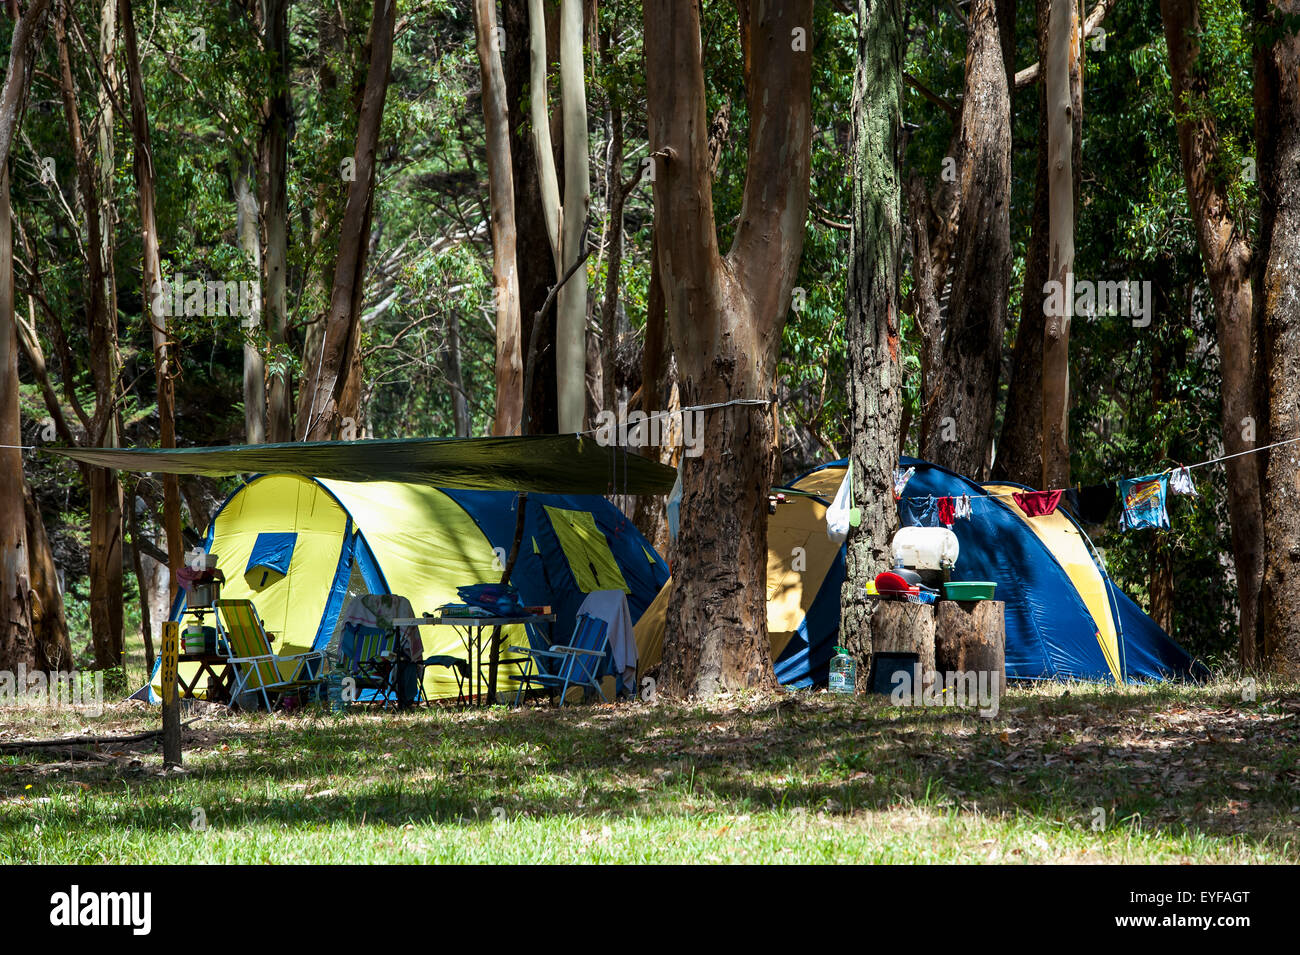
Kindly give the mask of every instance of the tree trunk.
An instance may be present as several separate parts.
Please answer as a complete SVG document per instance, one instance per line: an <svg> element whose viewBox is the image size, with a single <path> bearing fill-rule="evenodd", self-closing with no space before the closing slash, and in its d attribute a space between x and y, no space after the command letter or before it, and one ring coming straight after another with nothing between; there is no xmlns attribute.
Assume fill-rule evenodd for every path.
<svg viewBox="0 0 1300 955"><path fill-rule="evenodd" d="M496 344L495 368L496 408L493 433L497 435L516 435L521 433L523 410L523 382L519 282L516 261L516 230L509 129L504 79L496 45L495 0L475 0L474 9L483 106L491 210Z"/></svg>
<svg viewBox="0 0 1300 955"><path fill-rule="evenodd" d="M86 314L91 374L96 402L87 439L92 447L116 447L119 440L117 397L120 363L112 260L102 258L107 247L102 232L108 227L101 217L96 158L90 154L83 136L66 32L66 10L62 9L55 21L61 91L71 148L77 167L78 192L86 224L87 295ZM106 468L89 469L90 497L90 537L89 558L91 635L97 669L109 668L121 665L123 616L122 492L117 472Z"/></svg>
<svg viewBox="0 0 1300 955"><path fill-rule="evenodd" d="M5 373L0 388L3 417L0 427L0 481L0 553L1 593L5 608L0 635L0 669L13 670L22 664L35 669L38 662L38 648L34 630L27 528L24 497L27 492L22 459L22 437L19 406L18 353L17 333L14 310L13 255L8 161L6 157L0 167L0 323L0 355Z"/></svg>
<svg viewBox="0 0 1300 955"><path fill-rule="evenodd" d="M445 369L451 393L454 432L457 437L469 437L472 430L472 422L464 382L461 359L459 317L453 308L447 315Z"/></svg>
<svg viewBox="0 0 1300 955"><path fill-rule="evenodd" d="M1037 156L1034 194L1021 300L1021 309L1012 357L1011 377L1008 386L1001 433L991 474L994 480L1010 481L1032 487L1041 482L1043 443L1042 421L1043 405L1042 375L1045 323L1043 290L1048 278L1050 241L1048 135L1046 85L1040 78L1035 85L1038 99ZM1037 46L1040 64L1047 56L1050 0L1036 0ZM1072 170L1076 194L1080 176L1079 164L1074 162ZM1075 116L1076 140L1080 139L1081 119ZM1081 154L1076 142L1076 156Z"/></svg>
<svg viewBox="0 0 1300 955"><path fill-rule="evenodd" d="M1149 583L1150 603L1148 616L1167 633L1174 634L1174 611L1176 598L1172 543L1167 532L1159 531L1150 535L1150 564L1151 570Z"/></svg>
<svg viewBox="0 0 1300 955"><path fill-rule="evenodd" d="M397 0L375 0L369 36L369 67L362 96L353 161L355 177L349 184L340 233L329 308L318 351L307 356L299 402L299 429L302 440L315 441L337 437L348 418L356 420L359 385L358 366L361 304L364 290L372 214L377 149L390 74Z"/></svg>
<svg viewBox="0 0 1300 955"><path fill-rule="evenodd" d="M98 48L100 81L97 85L97 109L93 123L96 142L98 193L100 205L100 258L106 265L103 278L105 283L104 301L116 303L115 271L113 267L115 248L116 206L113 200L116 167L113 129L115 120L113 104L119 86L116 65L117 0L100 0Z"/></svg>
<svg viewBox="0 0 1300 955"><path fill-rule="evenodd" d="M961 197L938 373L929 376L922 415L921 454L926 459L979 481L987 478L997 409L998 386L1011 268L1010 223L1010 97L1000 39L995 0L974 0L970 8L965 90L956 152Z"/></svg>
<svg viewBox="0 0 1300 955"><path fill-rule="evenodd" d="M1047 298L1043 343L1042 398L1044 438L1039 486L1044 489L1070 486L1070 460L1068 422L1069 400L1069 337L1074 295L1074 203L1073 168L1075 116L1081 108L1077 85L1080 51L1077 10L1073 0L1051 0L1048 30L1048 49L1045 64L1049 167L1049 257Z"/></svg>
<svg viewBox="0 0 1300 955"><path fill-rule="evenodd" d="M1269 442L1300 441L1300 270L1300 142L1300 36L1294 24L1300 15L1300 0L1258 0L1257 15L1270 39L1257 51L1255 104L1258 177L1261 199L1257 286L1253 301L1262 337ZM1262 664L1285 681L1300 678L1300 471L1296 465L1297 451L1294 445L1268 451L1263 487L1264 564L1259 623L1264 639Z"/></svg>
<svg viewBox="0 0 1300 955"><path fill-rule="evenodd" d="M520 297L521 341L531 341L533 317L540 310L557 278L542 200L536 153L529 115L530 54L528 0L503 0L501 7L506 46L503 57L507 98L517 239L516 256ZM539 335L531 381L531 394L524 395L527 423L526 433L539 434L557 432L555 346L553 322L545 321ZM543 23L541 39L545 64L547 28Z"/></svg>
<svg viewBox="0 0 1300 955"><path fill-rule="evenodd" d="M643 5L650 154L659 158L654 186L658 254L677 359L683 407L704 403L772 399L782 331L802 249L808 200L811 124L812 1L740 3L750 130L746 183L735 239L725 258L719 253L712 205L699 8L674 0L650 0ZM766 503L774 466L774 415L761 405L733 405L703 413L702 456L684 458L681 530L676 547L677 581L667 615L661 688L670 695L705 696L724 690L775 685L766 624Z"/></svg>
<svg viewBox="0 0 1300 955"><path fill-rule="evenodd" d="M588 157L585 89L582 65L583 29L582 0L562 0L560 18L561 115L563 127L565 192L562 200L552 144L546 78L547 51L546 20L541 0L529 0L531 60L530 85L530 112L539 189L557 277L564 276L582 256L590 188ZM586 356L587 280L585 267L579 269L560 287L555 306L557 425L561 432L580 432L585 427L586 393Z"/></svg>
<svg viewBox="0 0 1300 955"><path fill-rule="evenodd" d="M132 567L137 581L141 618L141 636L145 647L146 661L146 674L151 675L154 667L155 651L153 636L153 609L150 597L152 588L145 567L145 559L141 545L142 537L134 494L127 504L127 517L131 543Z"/></svg>
<svg viewBox="0 0 1300 955"><path fill-rule="evenodd" d="M625 185L622 178L625 150L622 104L617 91L611 92L608 116L610 135L607 158L606 195L608 256L600 311L602 386L601 405L605 409L616 410L619 399L618 353L623 330L620 326L619 289L624 248L624 212L626 200L637 180ZM609 44L616 41L606 36L601 45L602 56L609 65Z"/></svg>
<svg viewBox="0 0 1300 955"><path fill-rule="evenodd" d="M30 586L32 627L36 650L36 663L38 668L48 672L67 672L73 669L73 656L65 617L63 597L59 584L58 571L46 533L40 509L29 487L24 486L24 501L30 569Z"/></svg>
<svg viewBox="0 0 1300 955"><path fill-rule="evenodd" d="M44 36L49 0L34 0L14 24L3 88L0 92L0 602L0 669L14 670L20 663L35 667L40 663L32 619L30 563L25 506L26 487L21 448L23 443L19 397L17 324L14 313L13 249L8 158L29 89L34 57Z"/></svg>
<svg viewBox="0 0 1300 955"><path fill-rule="evenodd" d="M652 229L650 278L647 293L647 310L642 359L642 380L640 409L648 414L679 411L676 369L668 336L665 295L660 278L657 229ZM658 495L641 495L637 499L633 520L637 527L663 557L671 561L672 543L667 522L666 497ZM676 462L675 449L668 441L663 441L659 447L649 446L642 448L642 454L674 466ZM671 417L660 421L672 422Z"/></svg>
<svg viewBox="0 0 1300 955"><path fill-rule="evenodd" d="M141 288L147 290L161 288L161 264L155 212L155 173L143 78L140 70L137 37L130 0L118 0L125 47L132 116L133 163L142 233L143 262ZM145 304L146 317L151 328L156 367L157 407L160 425L160 447L176 448L174 378L179 372L171 357L165 316L152 314L151 305ZM178 476L164 473L162 480L164 491L164 519L169 567L172 575L170 594L175 599L177 588L174 573L182 566L184 546L182 536L181 505ZM151 303L151 296L144 295L144 302Z"/></svg>
<svg viewBox="0 0 1300 955"><path fill-rule="evenodd" d="M1256 445L1244 436L1255 432L1261 414L1257 402L1259 392L1254 366L1255 330L1250 275L1253 262L1249 239L1240 232L1229 208L1225 187L1217 171L1221 160L1220 142L1213 114L1203 109L1210 92L1208 78L1196 70L1202 27L1198 0L1162 0L1161 9L1177 112L1179 145L1187 196L1214 303L1220 366L1224 450L1228 455L1241 454ZM1256 623L1263 564L1263 526L1259 460L1250 454L1225 461L1229 511L1239 606L1239 652L1241 665L1249 669L1257 663Z"/></svg>
<svg viewBox="0 0 1300 955"><path fill-rule="evenodd" d="M859 526L850 528L846 544L846 576L841 595L841 643L856 658L860 674L869 672L872 643L872 604L865 596L864 585L889 566L889 544L897 524L892 475L898 453L903 377L897 301L902 224L900 215L901 189L898 147L901 124L903 9L901 0L858 0L858 44L853 103L853 209L847 307L847 380L853 478L852 501L862 517Z"/></svg>
<svg viewBox="0 0 1300 955"><path fill-rule="evenodd" d="M263 327L263 312L260 307L251 318L243 348L243 389L246 444L260 444L266 442L267 397L265 361L258 343ZM234 181L234 192L236 208L236 232L240 249L252 264L254 274L261 278L262 264L261 247L258 232L258 200L254 183L254 170L241 160Z"/></svg>
<svg viewBox="0 0 1300 955"><path fill-rule="evenodd" d="M992 682L1000 697L1005 690L1005 603L1000 601L945 601L936 604L935 633L935 669L939 672L976 673L987 672L993 675Z"/></svg>
<svg viewBox="0 0 1300 955"><path fill-rule="evenodd" d="M587 219L590 190L587 113L583 59L584 37L584 0L562 0L560 28L560 67L564 154L564 194L561 226L563 250L559 272L562 276L581 256ZM556 328L558 419L560 432L581 432L586 426L586 326L588 314L588 278L583 266L560 289L556 302Z"/></svg>
<svg viewBox="0 0 1300 955"><path fill-rule="evenodd" d="M257 190L261 205L262 243L262 319L266 324L270 348L288 347L288 132L291 116L287 13L289 0L265 0L260 6L263 46L269 55L268 95L262 106L262 122L258 146ZM294 440L291 384L285 371L271 374L267 382L266 437L272 444Z"/></svg>

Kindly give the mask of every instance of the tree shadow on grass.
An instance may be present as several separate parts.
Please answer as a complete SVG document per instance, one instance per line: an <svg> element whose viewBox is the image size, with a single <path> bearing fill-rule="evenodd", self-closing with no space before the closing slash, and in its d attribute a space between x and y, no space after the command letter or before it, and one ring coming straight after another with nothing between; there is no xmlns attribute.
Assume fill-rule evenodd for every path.
<svg viewBox="0 0 1300 955"><path fill-rule="evenodd" d="M1053 698L1012 693L992 721L952 708L899 708L882 698L849 701L804 693L740 708L608 706L468 714L426 712L395 717L367 715L336 721L309 717L263 722L253 729L204 728L184 776L161 777L108 764L72 764L52 778L40 776L40 763L25 764L0 775L20 782L39 777L44 788L116 796L82 802L74 797L0 811L14 825L39 818L44 826L170 830L190 825L192 806L204 807L215 826L351 824L381 827L415 824L470 825L498 816L638 818L691 811L740 812L795 810L841 815L917 805L1002 817L1027 816L1059 826L1089 827L1099 817L1173 835L1196 833L1275 847L1300 836L1295 785L1300 779L1300 705L1293 697L1243 704L1208 692L1177 699L1154 690L1148 694L1098 692Z"/></svg>

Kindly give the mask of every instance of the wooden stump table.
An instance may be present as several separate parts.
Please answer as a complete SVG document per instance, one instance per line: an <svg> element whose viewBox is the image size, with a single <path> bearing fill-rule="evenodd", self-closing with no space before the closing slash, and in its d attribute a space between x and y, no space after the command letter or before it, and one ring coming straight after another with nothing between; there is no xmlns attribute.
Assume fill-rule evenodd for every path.
<svg viewBox="0 0 1300 955"><path fill-rule="evenodd" d="M935 668L936 624L933 605L917 604L896 600L881 600L871 618L872 648L873 655L883 652L918 653L921 679Z"/></svg>
<svg viewBox="0 0 1300 955"><path fill-rule="evenodd" d="M982 600L978 601L941 601L936 606L934 657L938 672L989 672L1000 696L1005 690L1005 603L1000 601Z"/></svg>

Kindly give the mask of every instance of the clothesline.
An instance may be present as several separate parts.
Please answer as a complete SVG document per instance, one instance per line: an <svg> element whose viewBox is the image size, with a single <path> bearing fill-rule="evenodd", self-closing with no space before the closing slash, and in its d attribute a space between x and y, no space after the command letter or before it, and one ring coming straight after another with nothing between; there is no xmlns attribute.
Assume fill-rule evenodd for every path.
<svg viewBox="0 0 1300 955"><path fill-rule="evenodd" d="M1180 465L1158 472L1154 472L1151 476L1169 475L1178 470L1191 470L1246 455L1257 453L1274 448L1300 443L1300 438L1294 438L1231 454L1223 455L1189 465ZM1000 493L981 493L980 498L1010 498L1026 492L1023 491ZM923 499L935 495L926 494L922 495L901 495L898 500L909 499ZM1078 485L1068 488L1052 488L1042 494L1058 491L1078 490ZM1112 478L1100 483L1105 484L1117 484L1121 478Z"/></svg>

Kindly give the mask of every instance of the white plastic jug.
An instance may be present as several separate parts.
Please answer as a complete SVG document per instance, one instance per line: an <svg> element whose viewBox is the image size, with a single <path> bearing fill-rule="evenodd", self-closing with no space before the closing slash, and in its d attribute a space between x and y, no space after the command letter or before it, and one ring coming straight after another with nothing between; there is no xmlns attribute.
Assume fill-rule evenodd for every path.
<svg viewBox="0 0 1300 955"><path fill-rule="evenodd" d="M900 565L917 570L940 570L954 568L960 552L958 539L951 529L940 527L903 527L894 535L891 545L891 554L894 566Z"/></svg>

